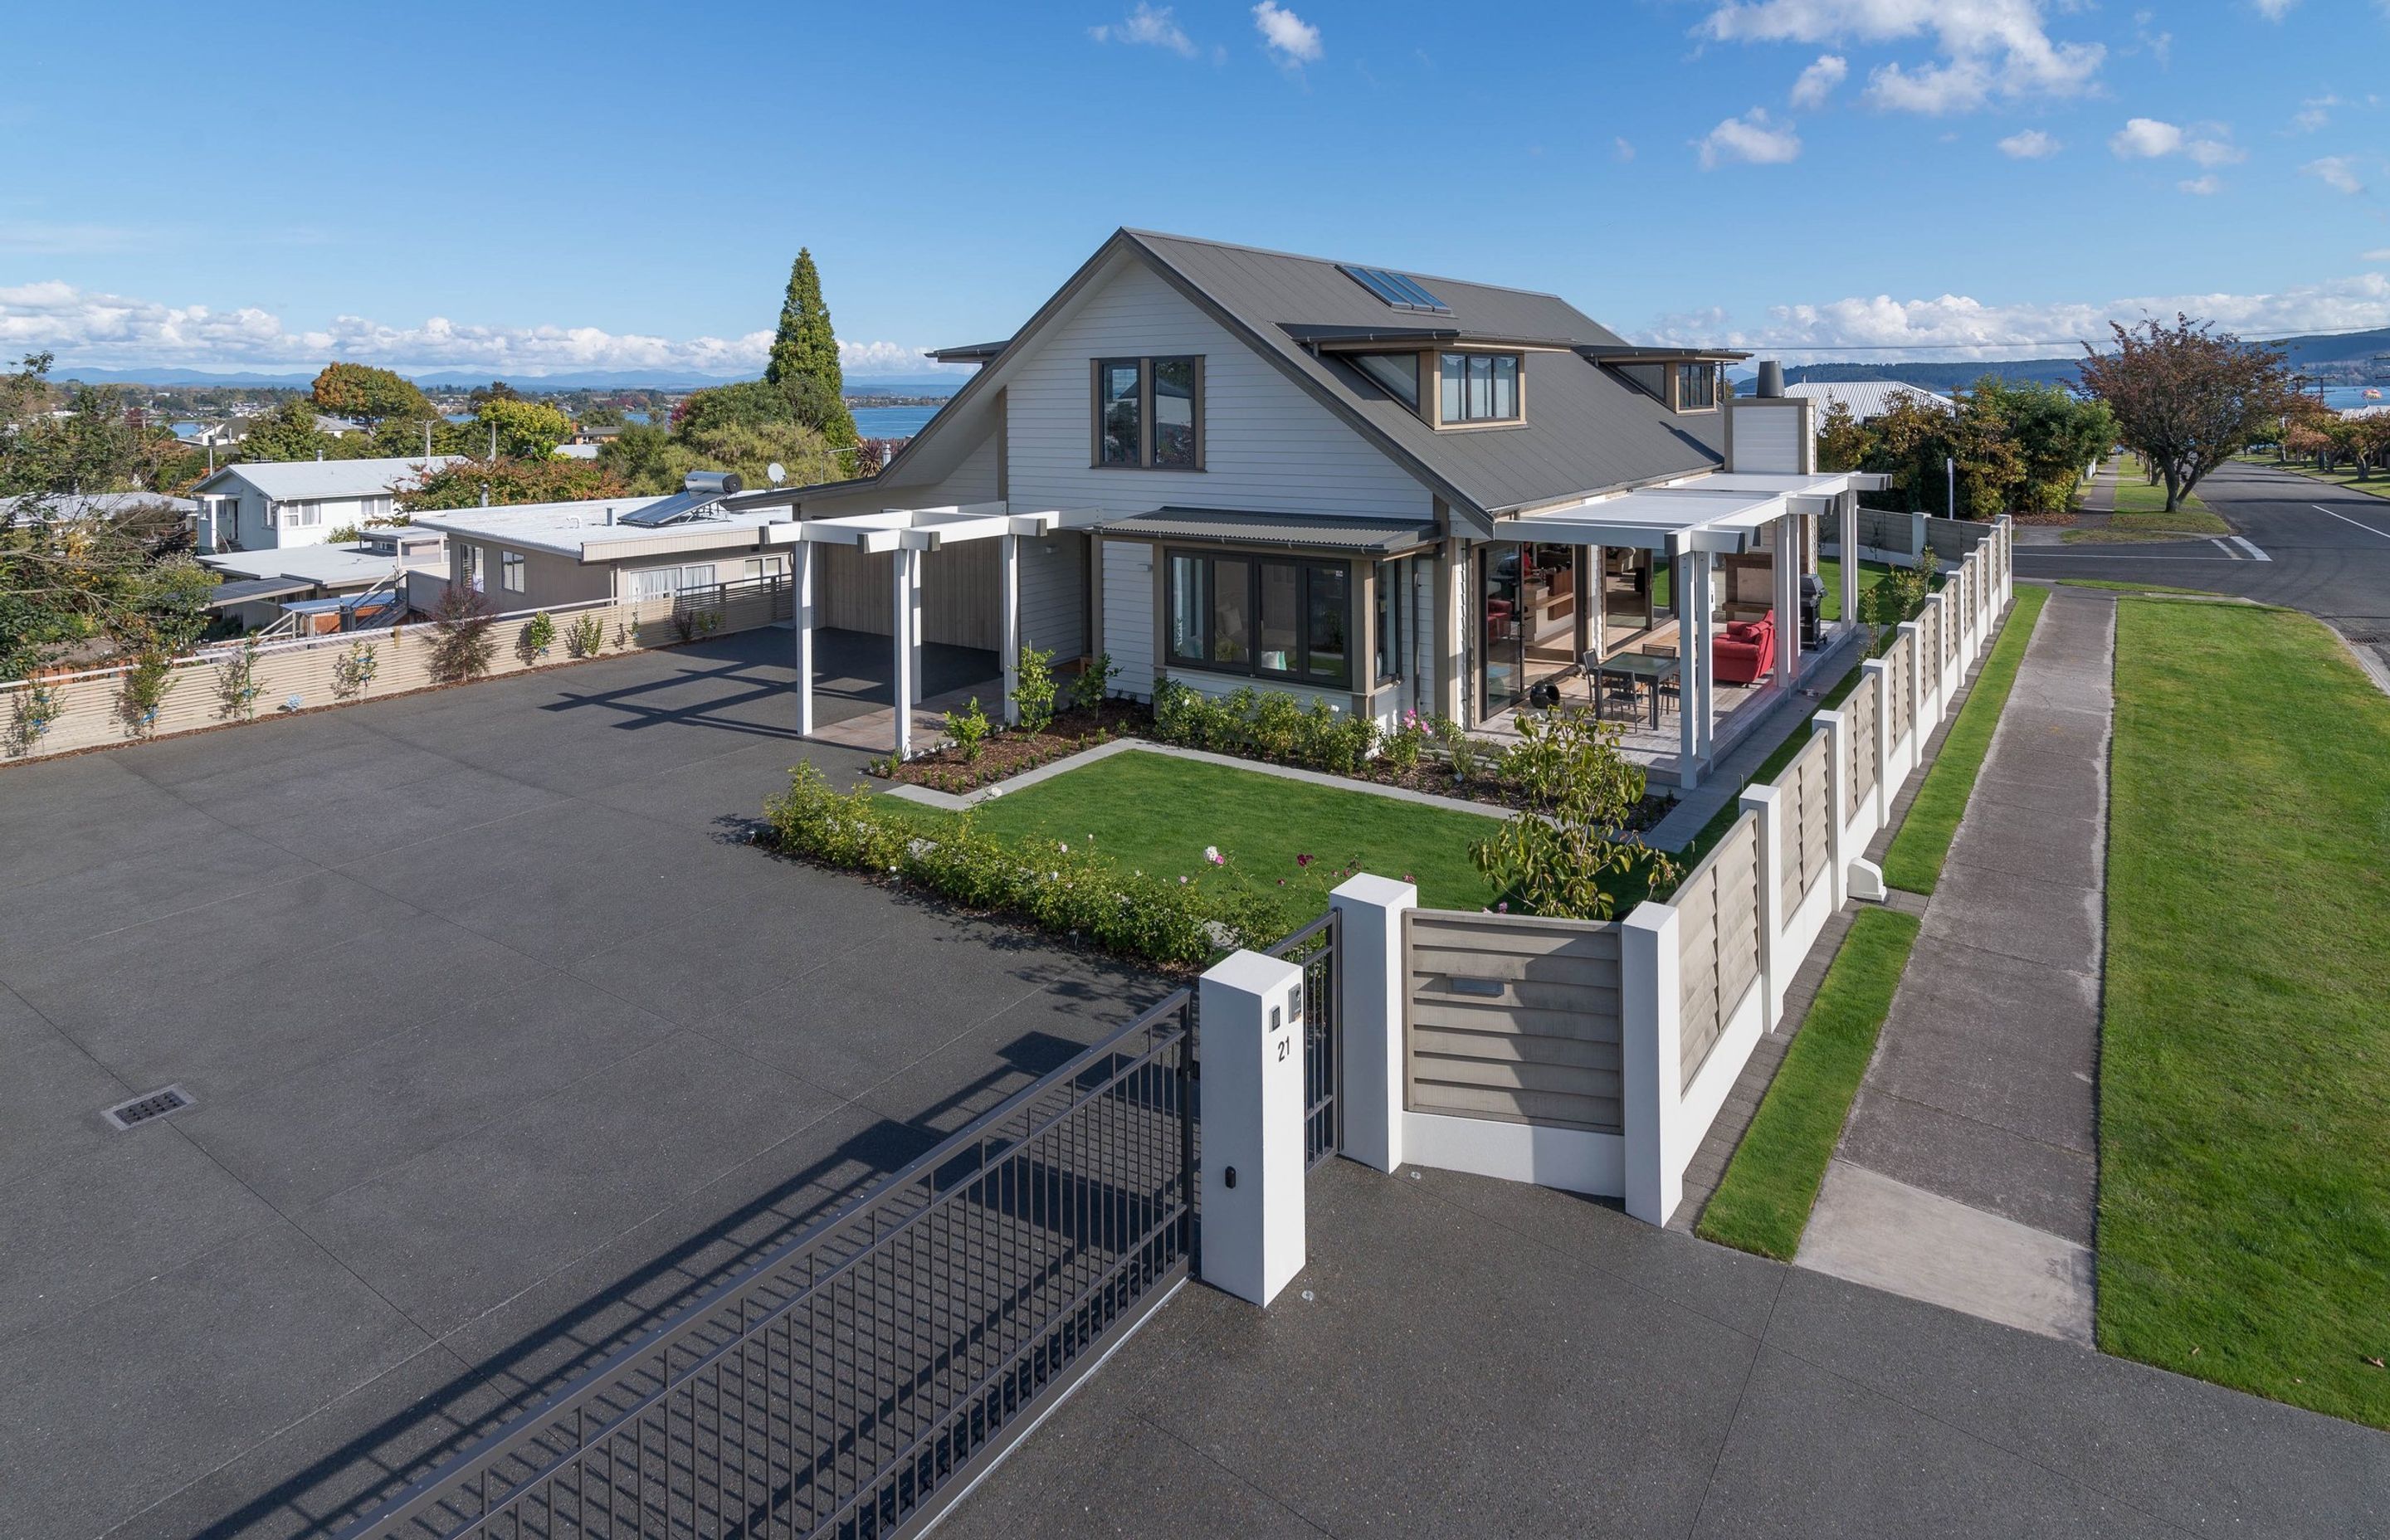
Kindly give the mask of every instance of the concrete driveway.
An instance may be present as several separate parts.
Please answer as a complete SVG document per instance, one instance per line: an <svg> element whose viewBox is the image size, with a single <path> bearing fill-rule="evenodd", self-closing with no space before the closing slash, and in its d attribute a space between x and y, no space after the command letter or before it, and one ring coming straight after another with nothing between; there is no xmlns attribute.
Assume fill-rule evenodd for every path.
<svg viewBox="0 0 2390 1540"><path fill-rule="evenodd" d="M460 1441L598 1358L841 1196L914 1155L1163 993L1152 980L758 853L736 836L801 754L850 775L865 756L796 742L786 631L773 631L0 772L0 1536L284 1534L332 1528L422 1457ZM883 642L824 639L825 716L868 709ZM182 1113L116 1133L101 1109L172 1084L197 1097ZM992 673L988 654L931 648L932 691Z"/></svg>

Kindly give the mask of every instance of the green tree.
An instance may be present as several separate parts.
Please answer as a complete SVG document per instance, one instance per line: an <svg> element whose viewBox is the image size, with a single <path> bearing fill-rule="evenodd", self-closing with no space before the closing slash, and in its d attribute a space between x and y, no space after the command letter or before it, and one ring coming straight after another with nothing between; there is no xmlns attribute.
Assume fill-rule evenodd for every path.
<svg viewBox="0 0 2390 1540"><path fill-rule="evenodd" d="M310 397L295 396L264 414L251 419L239 446L240 457L247 461L277 462L348 457L342 447L346 443L364 441L364 434L337 440L315 429L315 407Z"/></svg>
<svg viewBox="0 0 2390 1540"><path fill-rule="evenodd" d="M416 488L396 494L396 509L405 513L468 508L482 505L485 487L492 506L594 499L625 495L627 489L615 472L598 461L550 456L537 459L469 459L453 463L423 478Z"/></svg>
<svg viewBox="0 0 2390 1540"><path fill-rule="evenodd" d="M1874 447L1873 435L1843 401L1831 400L1828 405L1817 433L1818 467L1822 470L1845 471L1864 468Z"/></svg>
<svg viewBox="0 0 2390 1540"><path fill-rule="evenodd" d="M2115 351L2102 354L2085 344L2087 356L2080 366L2084 388L2112 410L2120 438L2158 473L2166 489L2166 511L2172 512L2204 476L2247 445L2280 430L2281 419L2294 411L2298 393L2283 353L2178 314L2170 327L2152 318L2131 329L2112 322Z"/></svg>
<svg viewBox="0 0 2390 1540"><path fill-rule="evenodd" d="M736 470L752 488L767 485L767 466L777 462L782 466L791 485L838 480L843 473L841 456L829 447L818 431L794 420L755 423L726 421L694 431L672 432L633 425L600 448L598 462L633 494L660 494L678 490L690 469Z"/></svg>
<svg viewBox="0 0 2390 1540"><path fill-rule="evenodd" d="M371 425L394 417L419 423L435 416L428 399L415 384L392 371L354 363L335 362L327 366L313 381L312 399L317 411Z"/></svg>
<svg viewBox="0 0 2390 1540"><path fill-rule="evenodd" d="M572 423L562 411L550 404L511 397L493 397L481 402L475 417L484 432L495 429L497 450L504 456L527 459L543 459L552 456L556 447L571 435Z"/></svg>
<svg viewBox="0 0 2390 1540"><path fill-rule="evenodd" d="M803 418L817 428L833 448L852 448L858 435L842 398L842 370L830 314L822 296L819 275L808 249L801 249L790 272L778 325L765 372L765 380L790 392L791 399L806 403L816 415Z"/></svg>

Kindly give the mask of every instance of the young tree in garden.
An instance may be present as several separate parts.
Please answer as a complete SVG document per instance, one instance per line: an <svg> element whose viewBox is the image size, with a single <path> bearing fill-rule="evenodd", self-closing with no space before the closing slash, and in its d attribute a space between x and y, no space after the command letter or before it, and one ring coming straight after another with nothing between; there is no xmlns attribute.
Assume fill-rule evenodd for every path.
<svg viewBox="0 0 2390 1540"><path fill-rule="evenodd" d="M361 434L336 439L315 429L316 407L310 397L294 396L270 411L251 419L238 447L241 459L251 462L291 461L348 457L347 444L364 442Z"/></svg>
<svg viewBox="0 0 2390 1540"><path fill-rule="evenodd" d="M392 371L353 363L338 362L328 365L314 380L311 394L316 411L372 425L394 418L421 423L436 416L424 393L413 383Z"/></svg>
<svg viewBox="0 0 2390 1540"><path fill-rule="evenodd" d="M494 397L481 402L475 415L485 441L494 427L498 453L508 457L537 460L548 458L572 431L571 419L554 405L511 397Z"/></svg>
<svg viewBox="0 0 2390 1540"><path fill-rule="evenodd" d="M808 250L803 248L792 265L777 328L765 371L765 381L782 388L799 406L799 419L819 430L833 448L848 448L857 440L854 421L842 397L842 370L830 315L822 296L818 272Z"/></svg>
<svg viewBox="0 0 2390 1540"><path fill-rule="evenodd" d="M486 487L492 506L581 500L626 495L630 490L615 471L598 461L551 456L534 459L471 459L452 463L422 478L413 489L396 494L396 508L403 513L466 508L480 506Z"/></svg>
<svg viewBox="0 0 2390 1540"><path fill-rule="evenodd" d="M2166 511L2174 511L2204 476L2252 443L2275 431L2297 394L2282 353L2178 314L2172 327L2152 318L2132 328L2112 323L2116 348L2113 353L2096 353L2088 342L2081 369L2085 391L2105 403L2114 415L2121 439L2147 460L2166 486Z"/></svg>
<svg viewBox="0 0 2390 1540"><path fill-rule="evenodd" d="M1866 469L1868 461L1874 448L1874 435L1854 415L1846 403L1834 399L1829 403L1817 432L1818 466L1822 471Z"/></svg>

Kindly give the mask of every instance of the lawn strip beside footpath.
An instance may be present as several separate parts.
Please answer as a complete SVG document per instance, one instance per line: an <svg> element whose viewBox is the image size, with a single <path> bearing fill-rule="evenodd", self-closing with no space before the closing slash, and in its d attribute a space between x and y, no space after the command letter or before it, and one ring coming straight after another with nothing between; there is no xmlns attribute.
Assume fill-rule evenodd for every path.
<svg viewBox="0 0 2390 1540"><path fill-rule="evenodd" d="M2036 624L2049 596L2049 590L2035 584L2018 584L2013 605L1961 711L1952 725L1886 854L1882 872L1889 886L1919 893L1933 892Z"/></svg>
<svg viewBox="0 0 2390 1540"><path fill-rule="evenodd" d="M1710 1240L1785 1261L1793 1258L1857 1090L1865 1073L1921 922L1898 911L1869 908L1858 913L1712 1199L1697 1223L1696 1233Z"/></svg>
<svg viewBox="0 0 2390 1540"><path fill-rule="evenodd" d="M2208 509L2194 493L2184 494L2177 510L2165 511L2165 490L2163 484L2152 485L2139 457L2127 453L2118 466L2114 508L2106 529L2122 533L2166 533L2203 535L2225 535L2232 533L2229 524Z"/></svg>
<svg viewBox="0 0 2390 1540"><path fill-rule="evenodd" d="M2109 841L2101 1102L2097 1339L2104 1351L2387 1430L2390 1426L2390 707L2321 624L2289 611L2143 598L2120 600Z"/></svg>

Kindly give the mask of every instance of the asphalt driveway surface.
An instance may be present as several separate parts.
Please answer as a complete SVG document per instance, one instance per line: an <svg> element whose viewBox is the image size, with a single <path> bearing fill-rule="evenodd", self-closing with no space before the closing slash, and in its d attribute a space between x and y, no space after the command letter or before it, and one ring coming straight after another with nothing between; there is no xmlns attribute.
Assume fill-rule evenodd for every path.
<svg viewBox="0 0 2390 1540"><path fill-rule="evenodd" d="M758 853L737 836L801 755L851 775L865 756L796 742L787 632L767 629L677 648L0 771L0 1536L284 1534L332 1528L419 1457L469 1438L600 1357L842 1196L906 1161L1163 993L1154 980ZM826 717L868 709L884 641L823 637ZM101 1110L172 1084L197 1098L186 1111L117 1133ZM988 654L931 648L932 691L991 674Z"/></svg>

